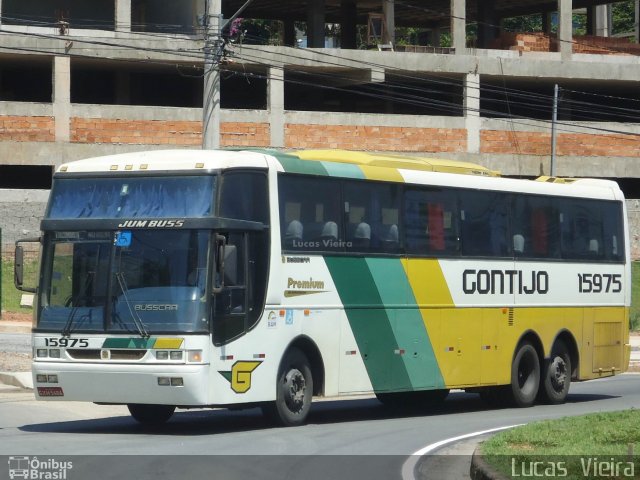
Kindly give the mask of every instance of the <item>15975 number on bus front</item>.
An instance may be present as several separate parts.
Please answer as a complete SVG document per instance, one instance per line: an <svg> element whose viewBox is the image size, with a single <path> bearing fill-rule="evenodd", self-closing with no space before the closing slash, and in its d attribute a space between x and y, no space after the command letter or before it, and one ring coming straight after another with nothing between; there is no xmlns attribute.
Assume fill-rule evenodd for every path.
<svg viewBox="0 0 640 480"><path fill-rule="evenodd" d="M578 274L578 283L579 293L618 293L622 291L622 274L601 274L597 273L593 274L589 273L584 273L582 274Z"/></svg>
<svg viewBox="0 0 640 480"><path fill-rule="evenodd" d="M45 338L45 346L50 347L61 347L65 348L70 347L81 347L85 348L89 346L89 339L67 338Z"/></svg>

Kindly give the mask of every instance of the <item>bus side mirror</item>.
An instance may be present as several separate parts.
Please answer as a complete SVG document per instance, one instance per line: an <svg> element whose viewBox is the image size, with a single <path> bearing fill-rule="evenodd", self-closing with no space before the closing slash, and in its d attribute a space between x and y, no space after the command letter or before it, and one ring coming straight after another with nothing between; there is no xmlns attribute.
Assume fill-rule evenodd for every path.
<svg viewBox="0 0 640 480"><path fill-rule="evenodd" d="M215 234L215 268L212 292L214 294L220 294L224 286L225 253L226 247L226 239L223 235Z"/></svg>
<svg viewBox="0 0 640 480"><path fill-rule="evenodd" d="M35 239L26 239L17 241L16 243L14 261L14 285L18 290L30 293L36 293L36 287L26 287L23 285L24 281L24 247L19 244L22 243L33 243L37 242L40 243L40 237Z"/></svg>

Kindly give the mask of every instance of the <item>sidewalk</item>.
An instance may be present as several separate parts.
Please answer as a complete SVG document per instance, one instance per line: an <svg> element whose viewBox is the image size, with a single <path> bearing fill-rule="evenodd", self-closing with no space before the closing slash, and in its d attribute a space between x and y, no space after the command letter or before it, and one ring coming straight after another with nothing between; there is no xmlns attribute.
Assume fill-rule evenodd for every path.
<svg viewBox="0 0 640 480"><path fill-rule="evenodd" d="M25 367L23 371L0 371L0 391L19 391L25 389L33 389L33 382L31 374L30 367ZM13 334L18 333L27 334L31 332L32 321L29 314L18 315L7 312L3 312L0 321L0 333L6 333ZM20 358L10 352L4 352L0 347L0 352L3 356L3 362L9 361L14 366L23 364L30 365L30 358L26 358L24 354L20 354ZM16 370L23 370L19 366Z"/></svg>

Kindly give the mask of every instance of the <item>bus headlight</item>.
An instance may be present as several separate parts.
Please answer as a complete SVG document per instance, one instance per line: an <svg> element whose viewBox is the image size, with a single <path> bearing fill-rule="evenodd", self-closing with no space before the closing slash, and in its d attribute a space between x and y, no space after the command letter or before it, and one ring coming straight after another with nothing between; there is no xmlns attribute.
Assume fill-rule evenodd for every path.
<svg viewBox="0 0 640 480"><path fill-rule="evenodd" d="M60 349L49 349L49 357L52 358L60 358Z"/></svg>
<svg viewBox="0 0 640 480"><path fill-rule="evenodd" d="M202 350L188 350L187 353L187 361L190 363L198 363L202 362Z"/></svg>
<svg viewBox="0 0 640 480"><path fill-rule="evenodd" d="M48 355L48 350L46 349L37 349L36 352L36 357L41 358L46 358Z"/></svg>
<svg viewBox="0 0 640 480"><path fill-rule="evenodd" d="M169 352L167 351L157 351L156 354L156 358L159 360L168 360L169 356Z"/></svg>
<svg viewBox="0 0 640 480"><path fill-rule="evenodd" d="M170 359L173 360L182 360L183 356L183 352L181 351L170 351Z"/></svg>

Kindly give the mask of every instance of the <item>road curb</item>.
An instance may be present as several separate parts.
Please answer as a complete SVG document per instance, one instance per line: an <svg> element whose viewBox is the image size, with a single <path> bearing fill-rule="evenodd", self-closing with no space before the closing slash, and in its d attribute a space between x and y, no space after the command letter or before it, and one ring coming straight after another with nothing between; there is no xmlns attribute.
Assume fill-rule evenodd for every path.
<svg viewBox="0 0 640 480"><path fill-rule="evenodd" d="M470 478L473 480L508 480L509 478L496 470L486 462L483 455L479 451L480 447L476 447L472 456L470 471Z"/></svg>
<svg viewBox="0 0 640 480"><path fill-rule="evenodd" d="M31 372L0 372L0 384L18 387L24 389L33 390L33 381Z"/></svg>

